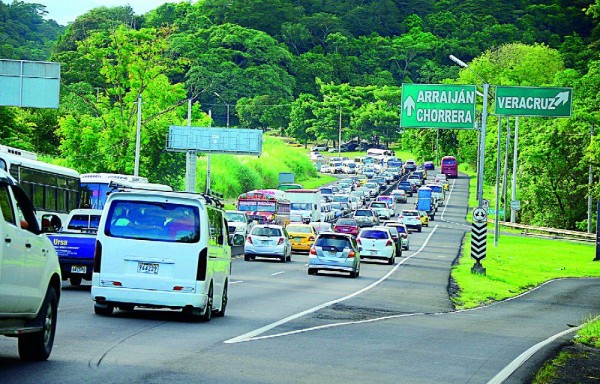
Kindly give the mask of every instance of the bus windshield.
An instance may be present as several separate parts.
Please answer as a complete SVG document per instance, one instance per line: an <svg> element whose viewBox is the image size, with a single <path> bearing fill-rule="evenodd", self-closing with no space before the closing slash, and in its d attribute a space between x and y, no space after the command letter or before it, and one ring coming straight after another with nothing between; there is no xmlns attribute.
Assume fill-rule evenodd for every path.
<svg viewBox="0 0 600 384"><path fill-rule="evenodd" d="M103 209L107 199L107 194L109 190L108 184L104 183L81 183L82 199L82 207L96 209Z"/></svg>
<svg viewBox="0 0 600 384"><path fill-rule="evenodd" d="M243 211L247 211L251 212L255 211L264 212L269 212L276 213L276 203L261 202L251 201L240 201L238 206L238 210Z"/></svg>

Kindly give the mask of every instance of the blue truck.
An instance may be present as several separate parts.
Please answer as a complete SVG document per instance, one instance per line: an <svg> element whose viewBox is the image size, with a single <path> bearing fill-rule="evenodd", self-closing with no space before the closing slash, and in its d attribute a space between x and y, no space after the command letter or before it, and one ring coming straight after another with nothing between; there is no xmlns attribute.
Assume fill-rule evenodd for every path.
<svg viewBox="0 0 600 384"><path fill-rule="evenodd" d="M94 209L76 209L71 212L66 222L67 224L55 233L49 233L48 236L54 246L59 258L60 267L63 281L69 279L71 285L75 286L79 286L83 280L91 281L92 277L96 236L102 210Z"/></svg>
<svg viewBox="0 0 600 384"><path fill-rule="evenodd" d="M432 191L432 189L426 186L418 188L418 196L416 205L416 209L420 211L426 211L431 221L435 220L435 216L436 206Z"/></svg>

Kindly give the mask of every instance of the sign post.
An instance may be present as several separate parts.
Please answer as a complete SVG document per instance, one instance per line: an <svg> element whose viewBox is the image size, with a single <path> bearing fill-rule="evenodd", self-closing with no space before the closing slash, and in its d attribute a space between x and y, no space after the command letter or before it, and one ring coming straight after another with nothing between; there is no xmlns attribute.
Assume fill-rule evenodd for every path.
<svg viewBox="0 0 600 384"><path fill-rule="evenodd" d="M482 265L480 261L486 257L487 231L487 210L483 207L478 207L473 210L472 218L473 220L472 224L471 247L471 257L475 259L475 263L471 270L473 274L486 275L486 270Z"/></svg>
<svg viewBox="0 0 600 384"><path fill-rule="evenodd" d="M475 129L475 85L445 85L423 84L402 84L402 112L401 127L424 128L469 129Z"/></svg>
<svg viewBox="0 0 600 384"><path fill-rule="evenodd" d="M529 87L507 86L496 86L495 109L495 115L522 116L555 117L571 117L572 109L572 88L554 87Z"/></svg>

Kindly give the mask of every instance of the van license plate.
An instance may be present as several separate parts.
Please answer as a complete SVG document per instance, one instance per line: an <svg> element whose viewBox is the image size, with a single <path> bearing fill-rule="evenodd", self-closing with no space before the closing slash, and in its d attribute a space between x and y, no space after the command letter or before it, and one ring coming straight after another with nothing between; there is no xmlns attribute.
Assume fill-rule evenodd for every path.
<svg viewBox="0 0 600 384"><path fill-rule="evenodd" d="M159 264L149 263L140 263L142 262L138 263L138 273L140 273L157 274L158 272Z"/></svg>
<svg viewBox="0 0 600 384"><path fill-rule="evenodd" d="M87 271L87 267L86 266L72 265L71 268L71 273L76 274L86 274Z"/></svg>

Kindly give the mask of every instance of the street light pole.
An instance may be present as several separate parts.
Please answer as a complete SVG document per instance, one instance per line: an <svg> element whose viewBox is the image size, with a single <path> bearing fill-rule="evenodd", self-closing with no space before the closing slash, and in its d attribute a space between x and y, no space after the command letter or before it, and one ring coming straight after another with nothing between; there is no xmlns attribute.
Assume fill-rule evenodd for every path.
<svg viewBox="0 0 600 384"><path fill-rule="evenodd" d="M212 92L226 105L226 114L227 112L226 119L226 127L229 128L230 124L230 106L228 102L224 100L220 94L215 91L216 92Z"/></svg>
<svg viewBox="0 0 600 384"><path fill-rule="evenodd" d="M139 176L140 151L141 131L142 107L142 96L140 95L138 96L137 117L136 142L135 152L134 171L134 176Z"/></svg>
<svg viewBox="0 0 600 384"><path fill-rule="evenodd" d="M487 81L476 72L471 69L467 64L453 55L449 55L450 59L457 64L462 67L469 70L483 81L483 105L482 118L480 130L479 155L478 179L477 186L477 198L479 207L483 207L483 175L485 155L486 130L487 118L488 113L487 108L489 92L489 85Z"/></svg>

